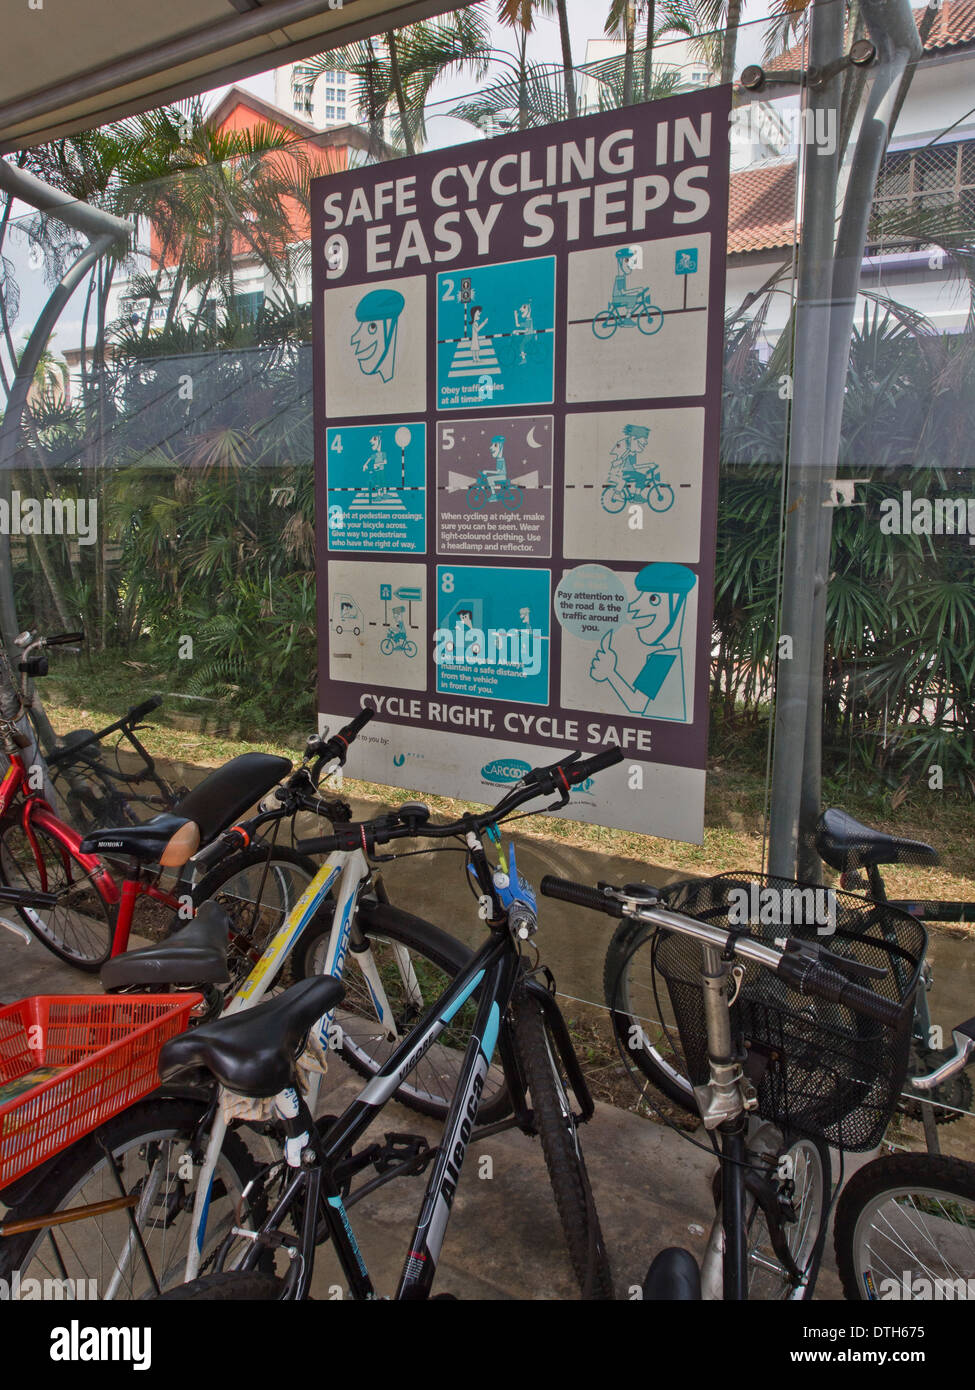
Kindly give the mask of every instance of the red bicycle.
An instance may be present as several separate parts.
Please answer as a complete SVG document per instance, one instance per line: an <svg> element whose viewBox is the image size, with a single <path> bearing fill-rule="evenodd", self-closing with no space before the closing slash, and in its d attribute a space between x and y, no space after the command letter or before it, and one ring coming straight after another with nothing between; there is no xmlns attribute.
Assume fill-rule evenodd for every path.
<svg viewBox="0 0 975 1390"><path fill-rule="evenodd" d="M11 888L53 894L54 906L44 909L18 903L18 913L36 937L62 961L95 974L109 957L126 952L137 899L146 895L177 913L192 892L183 872L195 851L226 831L243 813L292 771L286 758L254 753L240 755L202 780L175 808L135 827L89 832L84 838L59 816L44 793L46 768L24 717L30 703L29 679L47 674L46 648L84 641L84 633L68 633L49 638L22 634L15 643L22 649L17 686L0 647L0 747L10 760L0 786L0 883ZM166 869L180 871L171 891L159 885ZM122 859L114 875L106 860Z"/></svg>

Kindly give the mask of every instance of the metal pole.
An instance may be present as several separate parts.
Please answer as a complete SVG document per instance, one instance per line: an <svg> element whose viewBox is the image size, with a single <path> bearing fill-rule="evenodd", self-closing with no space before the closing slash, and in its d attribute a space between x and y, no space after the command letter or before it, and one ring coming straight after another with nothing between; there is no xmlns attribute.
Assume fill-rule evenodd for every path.
<svg viewBox="0 0 975 1390"><path fill-rule="evenodd" d="M878 59L851 163L833 259L827 359L827 386L824 417L823 469L820 483L821 513L813 590L812 660L803 762L797 862L797 876L808 881L820 881L821 863L813 841L821 807L823 693L827 595L831 556L833 508L825 506L828 479L837 473L840 447L844 396L859 281L875 187L896 114L905 71L919 58L922 48L909 3L884 0L861 0L861 9L868 32L877 49Z"/></svg>
<svg viewBox="0 0 975 1390"><path fill-rule="evenodd" d="M827 391L827 358L837 177L839 160L838 148L829 153L807 141L803 183L802 228L795 324L792 412L789 445L783 587L776 686L773 763L771 788L769 872L789 878L795 876L806 727L811 684L817 664L821 675L822 649L814 654L814 606L817 582L824 588L823 576L817 576L819 530L822 520L822 469ZM841 55L846 10L834 0L814 0L810 25L809 62L820 70ZM805 120L815 123L818 111L839 110L840 74L818 88L806 88Z"/></svg>

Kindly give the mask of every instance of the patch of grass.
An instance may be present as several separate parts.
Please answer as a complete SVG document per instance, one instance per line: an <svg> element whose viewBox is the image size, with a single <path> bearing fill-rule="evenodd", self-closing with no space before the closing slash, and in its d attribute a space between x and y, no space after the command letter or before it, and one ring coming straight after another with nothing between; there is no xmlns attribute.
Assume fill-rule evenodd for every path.
<svg viewBox="0 0 975 1390"><path fill-rule="evenodd" d="M561 816L537 815L517 821L520 834L624 858L673 873L704 876L736 869L760 869L764 850L765 766L760 737L752 736L737 751L728 737L719 738L720 749L709 763L703 845L689 845L628 831L590 825ZM928 841L938 849L942 863L934 868L884 867L889 896L975 900L975 800L947 791L935 792L922 788L912 791L896 809L873 793L859 795L852 788L842 805L853 815L891 833ZM111 722L125 709L161 689L162 677L149 677L146 670L115 659L111 666L95 660L90 671L81 668L44 681L41 692L54 728L98 727ZM298 760L305 734L282 726L259 739L244 740L225 733L182 728L167 722L191 708L168 698L140 737L154 757L212 768L245 751L268 752ZM483 809L483 803L463 802L413 789L391 787L346 777L343 784L351 796L391 807L418 798L448 819L467 809Z"/></svg>

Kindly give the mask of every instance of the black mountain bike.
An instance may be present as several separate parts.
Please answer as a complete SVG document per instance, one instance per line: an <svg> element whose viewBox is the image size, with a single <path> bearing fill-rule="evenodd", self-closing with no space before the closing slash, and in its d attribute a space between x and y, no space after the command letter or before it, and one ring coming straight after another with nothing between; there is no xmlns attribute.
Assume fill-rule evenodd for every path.
<svg viewBox="0 0 975 1390"><path fill-rule="evenodd" d="M525 960L538 927L535 894L519 877L513 855L493 866L482 837L499 842L496 827L524 804L555 792L554 810L568 803L571 788L621 759L618 749L581 761L578 753L559 764L532 770L489 812L442 825L429 824L427 807L412 802L377 820L340 827L334 834L300 844L309 853L362 849L371 855L377 847L400 838L459 839L488 938L342 1115L316 1124L296 1086L294 1058L312 1026L341 1001L343 984L331 976L305 980L271 1001L246 1012L209 1023L167 1044L160 1058L160 1073L169 1080L202 1065L229 1091L251 1097L272 1097L283 1134L283 1159L265 1170L255 1192L268 1213L239 1259L239 1230L227 1237L226 1255L237 1264L209 1275L167 1292L169 1299L302 1299L309 1293L317 1243L330 1237L354 1298L375 1299L375 1289L347 1218L348 1207L393 1177L430 1170L421 1211L406 1256L395 1298L417 1300L429 1298L464 1157L471 1141L513 1126L540 1137L573 1267L584 1297L612 1298L612 1281L576 1127L593 1115L594 1106L555 999L552 977ZM432 1150L421 1136L394 1135L355 1154L352 1149L402 1082L440 1037L469 998L477 1008L439 1146ZM513 1118L476 1130L481 1093L497 1045L514 1113ZM353 1177L372 1165L378 1174L352 1190ZM276 1258L285 1268L267 1269Z"/></svg>

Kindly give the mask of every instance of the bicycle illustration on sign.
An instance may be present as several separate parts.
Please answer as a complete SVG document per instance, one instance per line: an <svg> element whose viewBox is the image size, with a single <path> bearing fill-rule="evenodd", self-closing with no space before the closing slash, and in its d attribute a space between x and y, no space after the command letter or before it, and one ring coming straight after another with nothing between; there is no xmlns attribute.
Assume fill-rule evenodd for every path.
<svg viewBox="0 0 975 1390"><path fill-rule="evenodd" d="M415 657L418 649L416 643L410 638L406 628L406 608L404 604L393 606L391 613L392 619L389 629L380 642L380 650L383 655L390 655L397 651L401 651L409 658Z"/></svg>
<svg viewBox="0 0 975 1390"><path fill-rule="evenodd" d="M494 467L482 470L467 490L467 503L473 511L498 502L509 511L520 510L524 496L521 488L509 479L504 452L506 438L502 435L497 435L492 439L489 447Z"/></svg>
<svg viewBox="0 0 975 1390"><path fill-rule="evenodd" d="M614 336L618 329L634 322L640 332L648 336L656 334L664 324L664 311L652 302L649 286L629 286L629 276L641 263L640 248L622 247L615 252L616 268L609 302L606 309L599 312L592 318L592 332L599 339L605 340Z"/></svg>
<svg viewBox="0 0 975 1390"><path fill-rule="evenodd" d="M647 447L650 431L648 427L635 424L626 424L611 453L612 462L608 476L601 493L601 506L612 515L621 512L628 503L646 504L655 512L665 512L673 505L675 498L673 487L662 480L659 466L654 462L641 463L639 457Z"/></svg>

